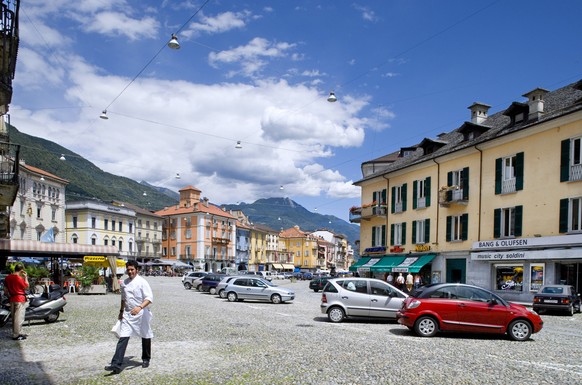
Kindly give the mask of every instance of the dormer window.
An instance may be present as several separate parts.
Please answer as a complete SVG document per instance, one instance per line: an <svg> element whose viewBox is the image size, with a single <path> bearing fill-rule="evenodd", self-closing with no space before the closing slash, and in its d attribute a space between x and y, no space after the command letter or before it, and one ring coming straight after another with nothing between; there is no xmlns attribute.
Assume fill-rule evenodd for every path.
<svg viewBox="0 0 582 385"><path fill-rule="evenodd" d="M517 102L513 102L510 107L506 109L503 113L503 115L507 116L511 119L510 126L520 123L526 120L525 118L527 117L529 112L529 108L528 104L521 103Z"/></svg>
<svg viewBox="0 0 582 385"><path fill-rule="evenodd" d="M478 137L487 131L490 128L488 127L470 122L465 122L457 131L463 135L464 141L469 141L474 139Z"/></svg>
<svg viewBox="0 0 582 385"><path fill-rule="evenodd" d="M434 152L447 144L446 142L437 140L433 140L428 138L426 138L417 146L423 149L424 155L430 154Z"/></svg>

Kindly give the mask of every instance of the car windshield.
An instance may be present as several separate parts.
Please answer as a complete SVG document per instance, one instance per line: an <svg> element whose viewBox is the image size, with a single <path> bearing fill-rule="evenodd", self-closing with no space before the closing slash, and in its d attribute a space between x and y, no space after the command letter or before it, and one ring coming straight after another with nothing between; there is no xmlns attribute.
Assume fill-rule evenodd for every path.
<svg viewBox="0 0 582 385"><path fill-rule="evenodd" d="M541 293L548 294L563 294L564 292L564 288L562 287L544 287L541 292Z"/></svg>

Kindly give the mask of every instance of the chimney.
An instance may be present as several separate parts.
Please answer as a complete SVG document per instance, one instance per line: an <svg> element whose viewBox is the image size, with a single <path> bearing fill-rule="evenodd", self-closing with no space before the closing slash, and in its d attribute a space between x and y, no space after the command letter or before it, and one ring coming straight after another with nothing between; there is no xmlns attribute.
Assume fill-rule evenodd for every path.
<svg viewBox="0 0 582 385"><path fill-rule="evenodd" d="M208 203L209 199L207 197L203 197L203 202L204 206L208 207Z"/></svg>
<svg viewBox="0 0 582 385"><path fill-rule="evenodd" d="M479 125L483 123L487 118L488 109L492 106L488 105L487 105L483 103L475 102L470 106L467 108L471 110L471 123L477 124Z"/></svg>
<svg viewBox="0 0 582 385"><path fill-rule="evenodd" d="M543 96L550 91L541 88L537 88L527 93L522 95L528 99L529 112L528 116L528 120L539 120L544 112L544 103Z"/></svg>

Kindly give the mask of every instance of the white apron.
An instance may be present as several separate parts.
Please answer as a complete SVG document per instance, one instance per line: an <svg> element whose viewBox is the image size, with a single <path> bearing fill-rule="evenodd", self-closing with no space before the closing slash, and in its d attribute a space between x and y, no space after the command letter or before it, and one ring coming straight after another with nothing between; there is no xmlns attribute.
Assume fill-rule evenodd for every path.
<svg viewBox="0 0 582 385"><path fill-rule="evenodd" d="M153 318L149 305L135 316L130 313L132 309L142 304L146 299L153 303L153 294L149 285L145 279L138 275L132 280L128 278L121 284L122 298L125 302L125 307L123 313L123 318L121 324L120 337L128 337L137 336L143 338L153 338L153 333L151 326L151 322Z"/></svg>

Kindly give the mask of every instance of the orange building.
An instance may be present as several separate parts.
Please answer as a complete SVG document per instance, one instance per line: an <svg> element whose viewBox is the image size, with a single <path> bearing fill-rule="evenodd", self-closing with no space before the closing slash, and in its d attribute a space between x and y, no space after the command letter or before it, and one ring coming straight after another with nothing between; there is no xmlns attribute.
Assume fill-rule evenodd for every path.
<svg viewBox="0 0 582 385"><path fill-rule="evenodd" d="M165 218L162 233L162 253L164 258L173 259L192 264L194 268L212 272L217 272L226 267L236 267L235 258L235 243L236 219L233 215L210 203L208 198L200 198L201 191L193 186L188 186L179 190L180 198L178 205L165 208L155 213Z"/></svg>

